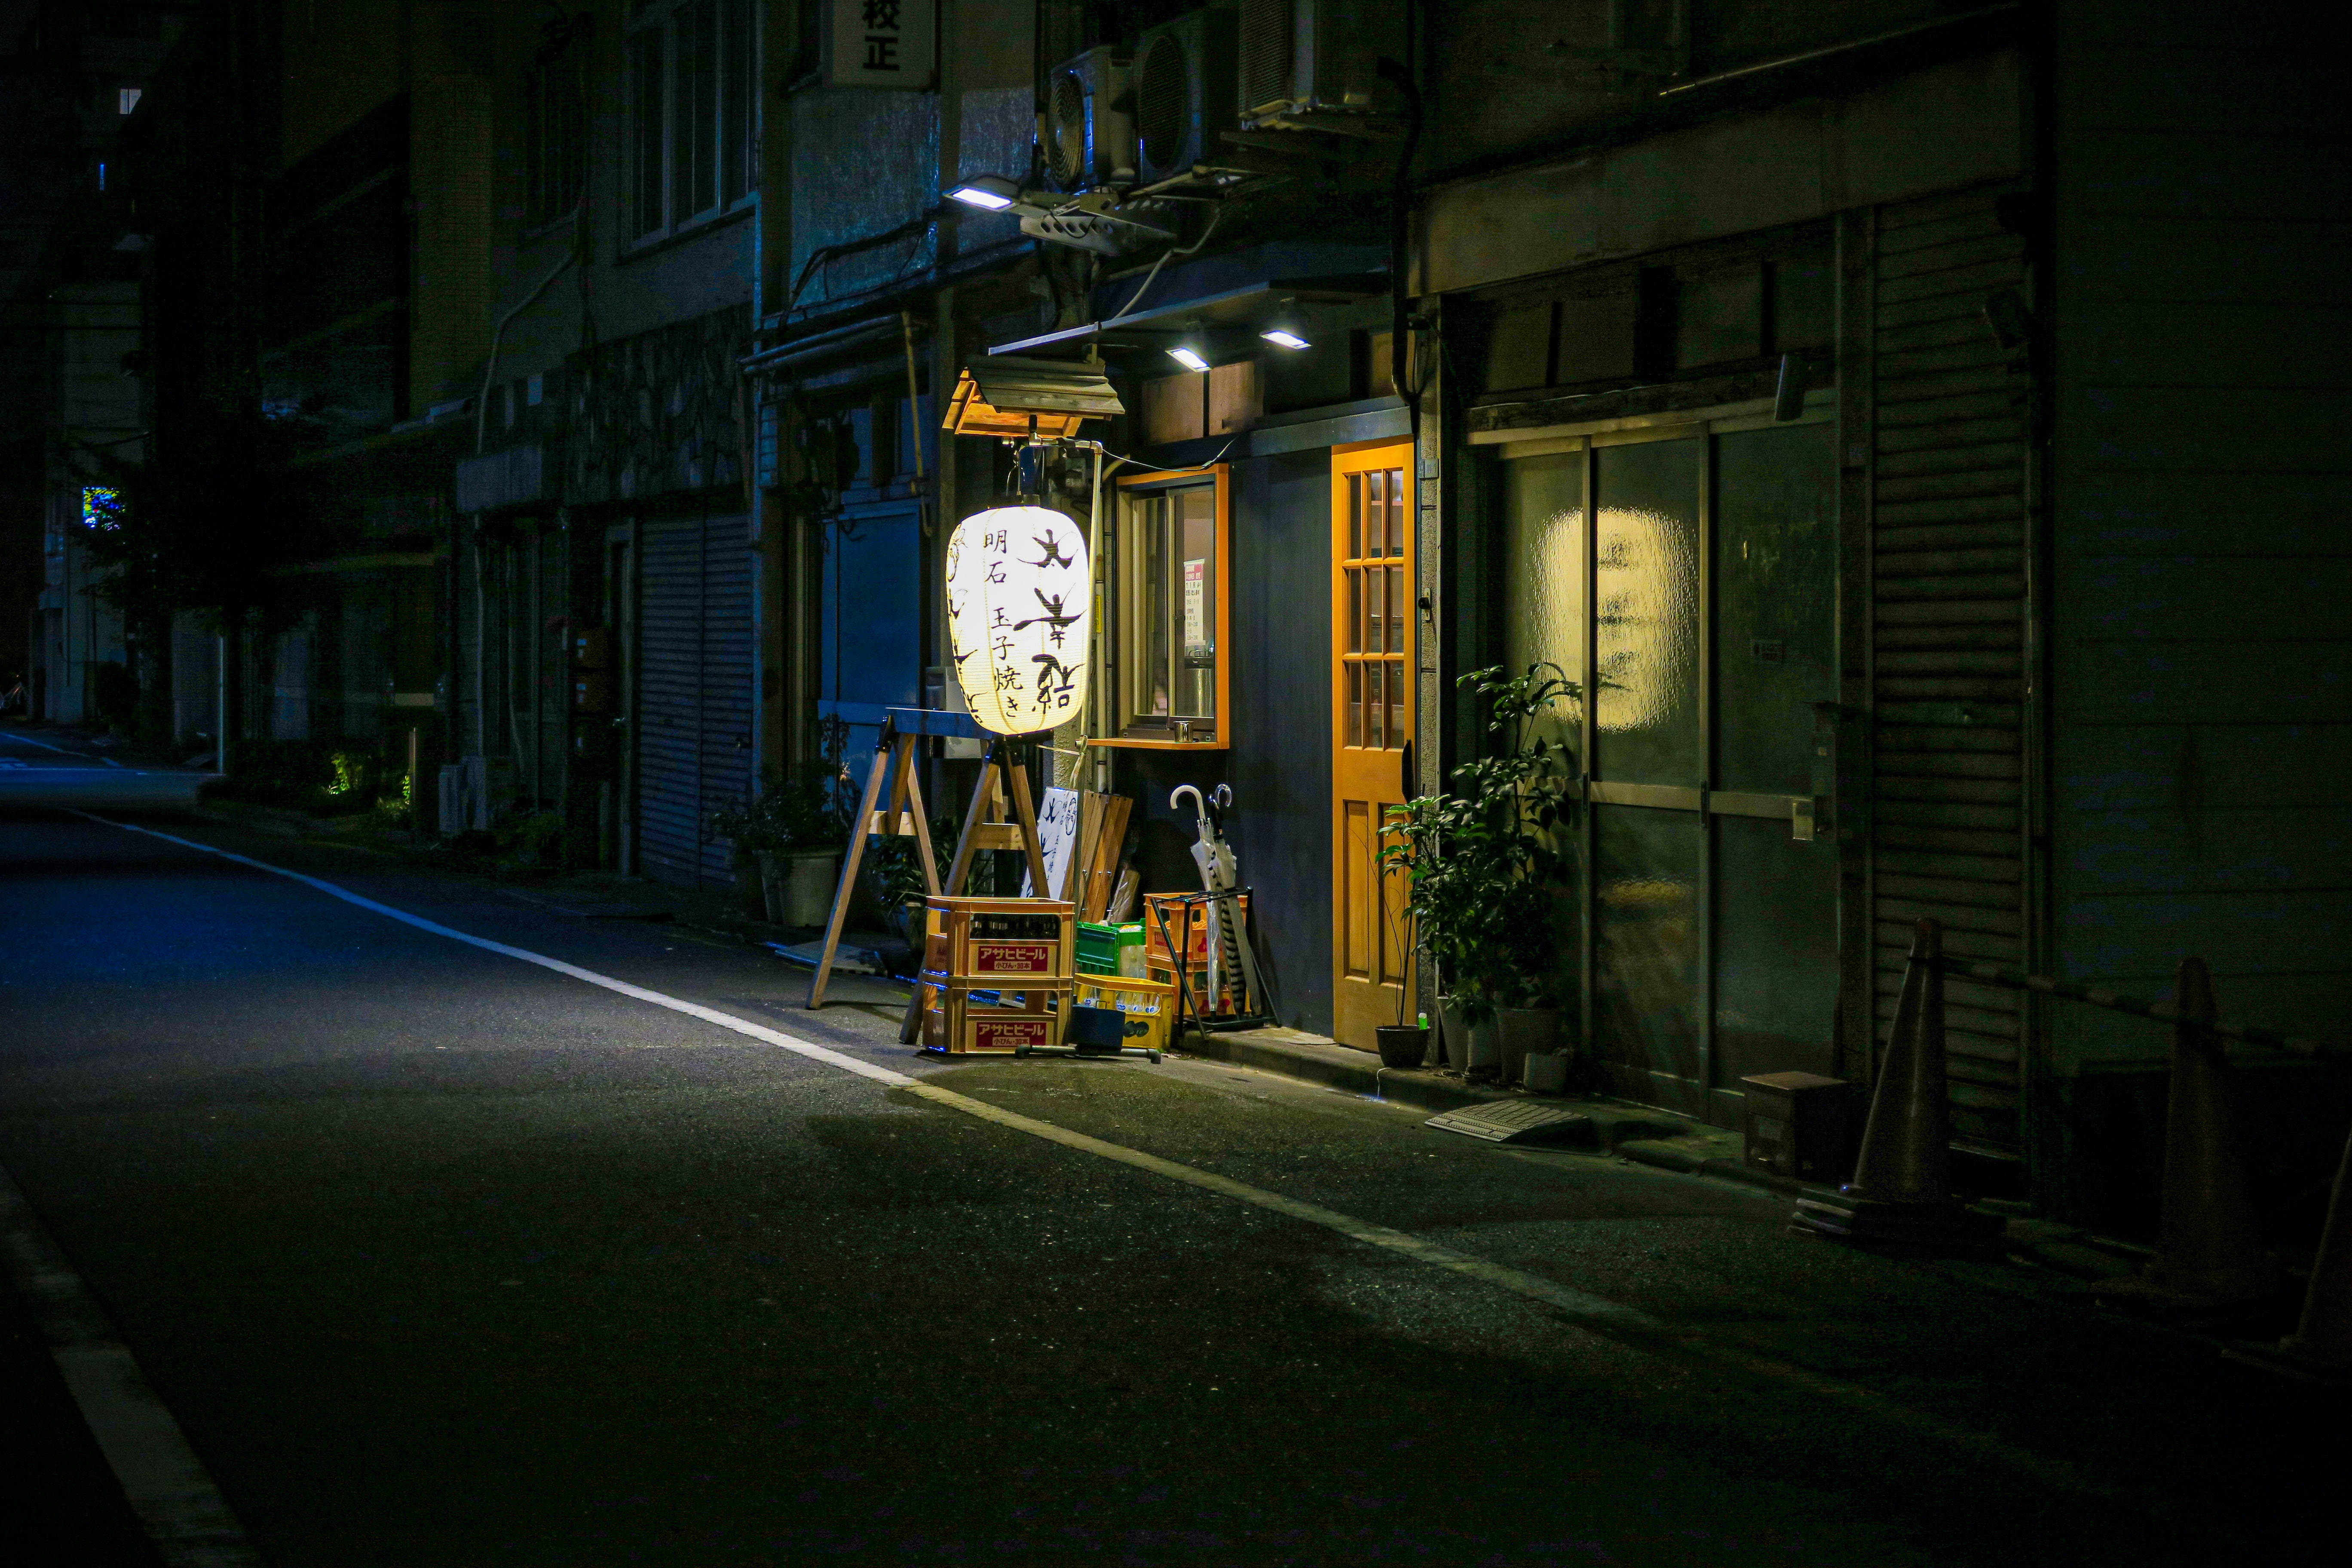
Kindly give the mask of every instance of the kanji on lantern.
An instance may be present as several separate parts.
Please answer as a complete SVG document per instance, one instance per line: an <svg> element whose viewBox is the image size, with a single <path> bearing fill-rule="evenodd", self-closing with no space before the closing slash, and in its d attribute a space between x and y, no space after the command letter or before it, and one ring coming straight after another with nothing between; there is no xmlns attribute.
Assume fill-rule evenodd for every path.
<svg viewBox="0 0 2352 1568"><path fill-rule="evenodd" d="M995 509L969 518L957 527L948 546L946 599L953 658L974 721L993 732L1018 735L1055 728L1083 710L1089 650L1090 571L1083 528L1060 511L1031 506Z"/></svg>

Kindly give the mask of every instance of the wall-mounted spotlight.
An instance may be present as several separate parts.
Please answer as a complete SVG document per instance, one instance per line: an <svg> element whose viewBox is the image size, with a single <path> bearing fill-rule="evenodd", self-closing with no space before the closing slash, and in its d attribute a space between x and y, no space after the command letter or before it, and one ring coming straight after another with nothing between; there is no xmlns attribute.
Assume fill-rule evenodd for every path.
<svg viewBox="0 0 2352 1568"><path fill-rule="evenodd" d="M1307 332L1304 316L1296 307L1295 302L1286 301L1285 306L1258 334L1263 339L1286 350L1295 351L1304 350L1312 346Z"/></svg>
<svg viewBox="0 0 2352 1568"><path fill-rule="evenodd" d="M1204 351L1204 344L1197 327L1188 327L1183 336L1173 345L1167 349L1168 354L1189 371L1204 372L1210 368L1210 362Z"/></svg>
<svg viewBox="0 0 2352 1568"><path fill-rule="evenodd" d="M1022 194L1017 183L1003 176L983 174L965 182L949 192L950 199L984 211L1004 211L1019 203Z"/></svg>

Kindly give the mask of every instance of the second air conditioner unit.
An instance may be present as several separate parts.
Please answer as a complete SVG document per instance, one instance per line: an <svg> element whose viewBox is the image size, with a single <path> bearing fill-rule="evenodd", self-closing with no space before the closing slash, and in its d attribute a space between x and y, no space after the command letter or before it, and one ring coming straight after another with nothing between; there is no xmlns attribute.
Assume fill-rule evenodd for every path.
<svg viewBox="0 0 2352 1568"><path fill-rule="evenodd" d="M1240 0L1238 114L1244 128L1310 129L1317 121L1370 114L1394 91L1381 88L1377 64L1383 56L1402 58L1404 52L1402 0Z"/></svg>
<svg viewBox="0 0 2352 1568"><path fill-rule="evenodd" d="M1041 133L1047 179L1055 190L1075 192L1132 184L1137 179L1137 138L1132 96L1130 56L1108 46L1096 47L1055 68L1048 78Z"/></svg>
<svg viewBox="0 0 2352 1568"><path fill-rule="evenodd" d="M1138 41L1133 77L1141 180L1151 185L1186 174L1195 164L1213 161L1220 151L1217 133L1235 126L1237 16L1230 5L1199 9L1144 32Z"/></svg>

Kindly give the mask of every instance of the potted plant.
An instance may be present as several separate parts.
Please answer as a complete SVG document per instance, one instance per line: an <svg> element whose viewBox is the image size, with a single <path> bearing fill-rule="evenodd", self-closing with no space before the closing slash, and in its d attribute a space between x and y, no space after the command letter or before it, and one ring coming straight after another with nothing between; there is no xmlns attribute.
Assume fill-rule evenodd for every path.
<svg viewBox="0 0 2352 1568"><path fill-rule="evenodd" d="M713 814L713 834L734 844L739 868L756 869L763 912L772 923L800 926L821 925L826 919L847 834L846 816L840 804L837 777L827 765L817 762L786 773L771 773L759 797L744 811L721 810Z"/></svg>
<svg viewBox="0 0 2352 1568"><path fill-rule="evenodd" d="M1441 1004L1472 1029L1496 1024L1503 1079L1512 1079L1529 1051L1548 1050L1557 1030L1555 888L1568 879L1571 863L1557 843L1560 831L1574 826L1579 805L1566 747L1543 734L1543 721L1582 698L1581 688L1553 663L1538 663L1514 677L1496 666L1464 675L1459 683L1488 704L1489 754L1454 769L1449 790L1390 808L1382 862L1409 875L1412 893L1404 910L1421 946L1451 986Z"/></svg>

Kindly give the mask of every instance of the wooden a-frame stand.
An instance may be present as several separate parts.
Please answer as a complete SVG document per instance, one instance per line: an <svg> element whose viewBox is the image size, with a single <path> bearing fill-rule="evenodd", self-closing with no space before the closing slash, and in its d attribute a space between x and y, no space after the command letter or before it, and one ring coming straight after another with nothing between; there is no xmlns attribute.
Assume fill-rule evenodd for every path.
<svg viewBox="0 0 2352 1568"><path fill-rule="evenodd" d="M915 837L928 891L936 895L940 888L926 809L917 772L916 747L919 735L899 731L894 720L885 719L844 861L823 944L804 1005L812 1010L822 1006L867 838L874 834ZM886 774L891 779L887 814L877 809Z"/></svg>
<svg viewBox="0 0 2352 1568"><path fill-rule="evenodd" d="M1027 767L1013 764L1008 754L1012 742L1006 737L992 734L986 742L981 771L943 889L935 880L931 891L954 896L961 891L977 850L1019 848L1025 854L1032 888L1048 889ZM899 1043L913 1044L919 1033L927 987L918 978L900 1026ZM1003 795L1009 793L1014 817L1009 822L1003 817Z"/></svg>

